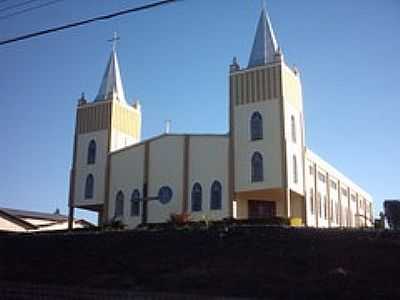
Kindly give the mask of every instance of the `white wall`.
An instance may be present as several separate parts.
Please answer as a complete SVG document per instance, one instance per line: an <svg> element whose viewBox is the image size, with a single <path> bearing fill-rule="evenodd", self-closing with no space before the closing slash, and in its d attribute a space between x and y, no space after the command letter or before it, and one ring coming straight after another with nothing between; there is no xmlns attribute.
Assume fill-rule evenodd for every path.
<svg viewBox="0 0 400 300"><path fill-rule="evenodd" d="M328 173L330 179L337 183L337 190L332 188L329 181L329 193L330 199L334 201L334 207L335 205L333 222L331 222L331 227L340 226L340 224L336 223L336 215L339 211L336 211L336 203L339 203L340 198L341 216L341 225L344 226L353 227L356 225L355 218L355 214L357 214L356 206L356 202L352 201L350 196L352 193L357 195L358 199L365 199L369 206L372 202L372 198L369 194L329 164L307 148L306 155L306 177L307 207L307 224L310 226L315 226L314 215L311 215L309 201L310 197L309 192L311 187L315 189L313 181L313 177L309 174L309 165L316 163L317 169L325 175ZM328 194L326 187L326 184L321 183L318 177L318 170L316 174L317 178L317 192L321 192L321 197ZM318 227L324 227L328 226L328 222L323 218L318 218ZM361 209L359 207L359 213L364 214L363 205L363 201L361 201L362 206ZM350 223L348 220L347 211L349 208L349 213L352 219ZM347 191L347 195L344 195L342 191L343 187ZM368 222L367 225L372 226L372 222ZM350 208L349 205L349 198L350 200ZM348 191L350 188L350 194Z"/></svg>
<svg viewBox="0 0 400 300"><path fill-rule="evenodd" d="M315 195L314 172L314 166L313 161L306 159L305 164L305 184L306 188L305 193L306 197L306 215L307 225L310 226L316 226L316 220L315 213L316 215L315 200ZM312 205L311 201L314 201L314 205Z"/></svg>
<svg viewBox="0 0 400 300"><path fill-rule="evenodd" d="M334 227L339 226L340 222L339 215L339 196L338 183L338 179L330 175L329 189L330 197L330 198L333 202L333 217L331 221L331 227ZM332 186L332 180L336 185L336 189L333 187Z"/></svg>
<svg viewBox="0 0 400 300"><path fill-rule="evenodd" d="M285 128L286 150L287 172L288 188L296 192L301 195L305 194L304 193L303 176L303 143L302 139L303 135L302 128L302 112L298 109L293 106L289 102L285 100L284 104L285 110ZM297 164L297 177L298 179L297 184L294 180L293 157L294 154L296 156ZM292 135L292 124L291 117L293 116L295 120L295 133L296 139L294 143Z"/></svg>
<svg viewBox="0 0 400 300"><path fill-rule="evenodd" d="M329 223L329 213L327 213L328 200L327 175L326 177L327 174L325 170L321 168L318 164L317 166L316 181L316 198L315 198L319 205L317 217L318 217L318 227L328 227ZM324 181L321 179L325 177ZM321 174L324 177L320 177Z"/></svg>
<svg viewBox="0 0 400 300"><path fill-rule="evenodd" d="M75 189L75 193L74 206L82 206L98 204L104 204L104 198L105 171L107 158L108 133L107 130L102 130L83 134L79 134L77 140L76 166ZM86 179L89 173L94 176L94 195L92 199L85 199L84 195ZM87 165L87 158L88 146L92 138L96 143L96 159L95 164Z"/></svg>
<svg viewBox="0 0 400 300"><path fill-rule="evenodd" d="M148 205L148 223L166 222L170 218L171 213L182 213L182 196L183 158L184 136L169 136L167 135L150 142L149 159L149 177L148 196L157 196L161 186L169 186L173 192L172 200L166 204L162 204L158 201L150 201Z"/></svg>
<svg viewBox="0 0 400 300"><path fill-rule="evenodd" d="M139 189L142 198L144 163L144 150L145 148L144 143L112 154L111 156L110 179L110 195L108 211L108 219L112 219L115 214L115 202L117 193L121 190L124 194L124 215L122 221L130 228L136 227L141 221L142 208L140 204L140 216L131 216L131 197L132 193L135 189Z"/></svg>
<svg viewBox="0 0 400 300"><path fill-rule="evenodd" d="M131 136L116 129L113 129L111 133L111 140L110 151L112 152L118 150L122 148L127 147L138 142L135 138Z"/></svg>
<svg viewBox="0 0 400 300"><path fill-rule="evenodd" d="M188 210L190 212L192 221L202 220L204 216L210 220L223 219L229 215L228 190L228 152L229 138L226 136L190 136L189 159ZM211 186L214 180L218 180L222 186L222 210L210 210L211 192ZM202 187L202 211L198 212L191 212L191 206L192 202L191 193L193 186L197 181Z"/></svg>
<svg viewBox="0 0 400 300"><path fill-rule="evenodd" d="M235 124L234 128L235 148L235 191L243 191L282 187L282 171L281 167L282 163L281 134L281 124L280 120L281 112L279 100L275 99L261 102L251 103L243 105L235 106L234 111L234 120ZM263 155L264 171L264 182L251 183L251 160L252 154L257 151ZM250 134L250 122L251 116L256 110L263 116L263 140L251 141Z"/></svg>

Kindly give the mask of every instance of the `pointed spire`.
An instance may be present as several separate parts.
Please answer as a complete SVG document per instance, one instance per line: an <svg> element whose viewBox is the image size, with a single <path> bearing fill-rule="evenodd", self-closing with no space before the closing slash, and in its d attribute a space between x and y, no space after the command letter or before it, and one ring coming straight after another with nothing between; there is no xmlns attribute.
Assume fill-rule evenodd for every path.
<svg viewBox="0 0 400 300"><path fill-rule="evenodd" d="M248 68L267 64L276 61L276 56L278 53L278 49L279 49L272 26L264 2L259 21L249 61Z"/></svg>
<svg viewBox="0 0 400 300"><path fill-rule="evenodd" d="M126 104L126 101L123 87L121 77L117 56L115 46L115 42L118 38L116 36L110 41L113 41L113 47L106 69L102 79L101 85L97 96L95 101L116 100Z"/></svg>

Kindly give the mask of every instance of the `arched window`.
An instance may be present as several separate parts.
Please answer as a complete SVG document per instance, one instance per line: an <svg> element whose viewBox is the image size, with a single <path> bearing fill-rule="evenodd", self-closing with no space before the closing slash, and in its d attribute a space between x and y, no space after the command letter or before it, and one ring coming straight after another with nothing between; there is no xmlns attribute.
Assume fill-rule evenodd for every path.
<svg viewBox="0 0 400 300"><path fill-rule="evenodd" d="M116 196L115 211L115 217L122 217L124 213L124 195L122 191L119 191Z"/></svg>
<svg viewBox="0 0 400 300"><path fill-rule="evenodd" d="M220 182L219 181L215 181L212 183L211 190L211 201L210 206L211 210L217 210L221 209L222 205L222 187Z"/></svg>
<svg viewBox="0 0 400 300"><path fill-rule="evenodd" d="M131 216L139 216L140 214L140 193L138 189L135 189L132 194L131 197Z"/></svg>
<svg viewBox="0 0 400 300"><path fill-rule="evenodd" d="M291 128L292 140L295 144L296 142L296 125L295 118L292 114L291 119Z"/></svg>
<svg viewBox="0 0 400 300"><path fill-rule="evenodd" d="M294 183L298 183L298 174L297 159L295 155L293 155L293 179Z"/></svg>
<svg viewBox="0 0 400 300"><path fill-rule="evenodd" d="M251 117L250 126L251 141L258 140L259 140L263 138L263 122L261 114L258 112L254 112Z"/></svg>
<svg viewBox="0 0 400 300"><path fill-rule="evenodd" d="M251 181L254 182L260 182L264 180L263 171L263 159L262 155L258 152L255 152L252 157L251 162Z"/></svg>
<svg viewBox="0 0 400 300"><path fill-rule="evenodd" d="M314 198L314 191L312 187L310 190L310 200L311 214L314 214L314 205L315 207Z"/></svg>
<svg viewBox="0 0 400 300"><path fill-rule="evenodd" d="M96 142L93 140L91 140L88 147L87 160L87 164L94 164L96 159Z"/></svg>
<svg viewBox="0 0 400 300"><path fill-rule="evenodd" d="M91 199L93 198L94 190L94 178L92 174L89 174L86 179L85 186L85 199Z"/></svg>
<svg viewBox="0 0 400 300"><path fill-rule="evenodd" d="M192 189L191 197L192 211L196 212L197 211L201 211L202 209L202 188L200 184L199 183L195 183Z"/></svg>
<svg viewBox="0 0 400 300"><path fill-rule="evenodd" d="M319 218L322 218L322 208L321 197L321 193L317 193L317 204L319 212Z"/></svg>

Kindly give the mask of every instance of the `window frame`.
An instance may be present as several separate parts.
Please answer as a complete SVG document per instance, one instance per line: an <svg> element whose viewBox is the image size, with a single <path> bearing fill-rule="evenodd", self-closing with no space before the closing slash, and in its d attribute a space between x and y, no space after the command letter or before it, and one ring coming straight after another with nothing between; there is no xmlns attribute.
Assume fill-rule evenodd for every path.
<svg viewBox="0 0 400 300"><path fill-rule="evenodd" d="M136 217L140 216L140 211L141 211L140 207L140 203L142 202L139 201L140 197L140 193L139 189L134 189L131 195L131 197L130 201L131 205L130 216L132 217ZM138 206L133 206L136 205ZM136 196L138 197L135 197ZM139 200L136 200L137 199Z"/></svg>
<svg viewBox="0 0 400 300"><path fill-rule="evenodd" d="M201 212L202 210L202 202L203 198L202 187L200 183L199 182L195 182L192 187L191 194L191 211L194 212Z"/></svg>
<svg viewBox="0 0 400 300"><path fill-rule="evenodd" d="M89 142L87 150L87 163L88 165L92 165L96 163L97 147L96 141L93 139Z"/></svg>
<svg viewBox="0 0 400 300"><path fill-rule="evenodd" d="M263 126L263 118L262 114L258 111L254 111L251 115L249 123L250 140L251 141L256 141L263 140L264 133ZM258 117L257 119L255 118Z"/></svg>
<svg viewBox="0 0 400 300"><path fill-rule="evenodd" d="M311 214L314 214L315 210L315 204L314 197L315 199L314 194L314 189L312 188L310 188L310 202Z"/></svg>
<svg viewBox="0 0 400 300"><path fill-rule="evenodd" d="M263 155L258 151L254 151L251 157L251 183L256 183L265 181L264 180L264 162ZM255 164L255 160L258 156L259 160L257 165ZM259 171L256 173L257 169ZM258 169L261 168L261 171ZM258 167L258 168L255 167L259 166Z"/></svg>
<svg viewBox="0 0 400 300"><path fill-rule="evenodd" d="M292 165L293 169L292 171L293 173L293 182L294 184L298 184L299 180L298 175L298 169L297 158L295 154L293 154L292 159L293 167Z"/></svg>
<svg viewBox="0 0 400 300"><path fill-rule="evenodd" d="M296 124L296 120L294 115L292 114L290 118L291 126L291 133L292 141L293 143L297 143L297 139Z"/></svg>
<svg viewBox="0 0 400 300"><path fill-rule="evenodd" d="M210 210L221 210L222 208L222 185L220 181L218 180L214 180L211 185L210 192ZM216 187L219 187L219 194L217 199L214 197L216 197L214 193ZM214 204L218 203L217 204L217 205Z"/></svg>
<svg viewBox="0 0 400 300"><path fill-rule="evenodd" d="M84 195L84 199L93 199L94 197L94 178L93 174L89 173L86 177L85 184Z"/></svg>
<svg viewBox="0 0 400 300"><path fill-rule="evenodd" d="M119 190L116 195L115 198L114 216L117 218L122 218L124 215L124 206L125 196L122 190ZM121 204L120 206L118 205Z"/></svg>

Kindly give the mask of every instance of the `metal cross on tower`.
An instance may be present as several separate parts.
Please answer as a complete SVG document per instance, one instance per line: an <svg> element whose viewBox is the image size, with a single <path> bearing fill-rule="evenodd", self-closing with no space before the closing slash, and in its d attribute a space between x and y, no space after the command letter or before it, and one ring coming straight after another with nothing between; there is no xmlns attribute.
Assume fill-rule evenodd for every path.
<svg viewBox="0 0 400 300"><path fill-rule="evenodd" d="M107 40L110 42L112 42L112 48L114 52L116 48L116 44L119 39L120 41L120 37L116 34L118 33L114 32L113 37L114 38Z"/></svg>

